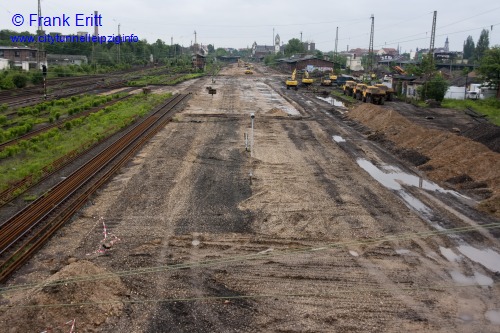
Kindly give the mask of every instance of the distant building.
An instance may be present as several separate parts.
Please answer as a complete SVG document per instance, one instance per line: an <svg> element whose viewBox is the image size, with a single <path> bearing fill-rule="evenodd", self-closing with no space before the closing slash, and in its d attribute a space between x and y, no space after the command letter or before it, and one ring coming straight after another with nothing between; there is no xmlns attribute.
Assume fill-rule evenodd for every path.
<svg viewBox="0 0 500 333"><path fill-rule="evenodd" d="M316 50L315 47L315 43L313 42L303 42L304 48L305 51L308 52L314 52Z"/></svg>
<svg viewBox="0 0 500 333"><path fill-rule="evenodd" d="M74 55L54 54L47 54L47 62L49 66L52 65L64 66L71 65L80 65L87 64L88 60L86 56L82 55Z"/></svg>
<svg viewBox="0 0 500 333"><path fill-rule="evenodd" d="M42 65L47 65L46 58L46 51L40 51L36 48L24 47L0 46L0 59L6 59L10 66L21 68L27 71L31 68L36 68L37 64L38 56L40 61L40 70ZM2 62L5 63L5 61Z"/></svg>
<svg viewBox="0 0 500 333"><path fill-rule="evenodd" d="M392 48L381 48L381 49L375 52L374 50L374 52L379 59L382 60L390 60L395 59L399 56L399 52L396 49Z"/></svg>
<svg viewBox="0 0 500 333"><path fill-rule="evenodd" d="M313 71L316 69L322 71L330 71L333 67L334 63L331 61L320 59L310 55L304 57L298 58L279 59L277 62L280 69L286 72L292 73L295 69L299 71L304 70Z"/></svg>
<svg viewBox="0 0 500 333"><path fill-rule="evenodd" d="M206 61L206 56L205 56L199 52L192 55L192 66L197 69L201 69L203 70L205 69Z"/></svg>
<svg viewBox="0 0 500 333"><path fill-rule="evenodd" d="M274 54L275 49L274 46L262 45L258 45L255 41L252 46L252 58L256 59L257 60L261 60L266 56L272 54Z"/></svg>
<svg viewBox="0 0 500 333"><path fill-rule="evenodd" d="M278 33L275 37L275 41L274 46L260 45L259 45L255 42L253 43L251 51L252 57L253 58L257 60L261 60L266 56L272 54L277 54L281 52L282 51L282 47L280 45L280 37Z"/></svg>

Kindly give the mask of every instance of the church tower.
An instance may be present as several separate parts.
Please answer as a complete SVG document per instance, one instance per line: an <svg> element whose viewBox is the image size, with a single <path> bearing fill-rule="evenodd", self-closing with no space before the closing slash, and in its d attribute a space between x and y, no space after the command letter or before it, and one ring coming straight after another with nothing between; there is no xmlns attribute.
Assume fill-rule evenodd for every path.
<svg viewBox="0 0 500 333"><path fill-rule="evenodd" d="M449 52L449 43L448 38L447 36L444 47L445 52Z"/></svg>
<svg viewBox="0 0 500 333"><path fill-rule="evenodd" d="M280 37L278 33L275 37L275 48L274 53L276 54L280 52Z"/></svg>

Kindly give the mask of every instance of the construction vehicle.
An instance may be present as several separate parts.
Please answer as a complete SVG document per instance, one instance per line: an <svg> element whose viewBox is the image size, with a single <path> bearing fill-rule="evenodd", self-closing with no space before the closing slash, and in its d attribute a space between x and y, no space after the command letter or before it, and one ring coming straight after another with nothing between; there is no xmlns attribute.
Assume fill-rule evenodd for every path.
<svg viewBox="0 0 500 333"><path fill-rule="evenodd" d="M395 66L393 67L399 74L404 75L408 74L405 72L407 71L405 71L399 66Z"/></svg>
<svg viewBox="0 0 500 333"><path fill-rule="evenodd" d="M357 83L355 81L349 80L347 81L346 81L343 87L343 94L349 96L353 96L353 90Z"/></svg>
<svg viewBox="0 0 500 333"><path fill-rule="evenodd" d="M367 85L363 83L359 83L355 85L353 89L353 97L358 100L362 100L362 97L363 89L367 87Z"/></svg>
<svg viewBox="0 0 500 333"><path fill-rule="evenodd" d="M321 79L320 85L323 86L332 86L332 79L331 81L330 76L323 76Z"/></svg>
<svg viewBox="0 0 500 333"><path fill-rule="evenodd" d="M376 87L383 90L385 93L385 100L388 101L392 101L393 93L394 95L394 90L390 87L384 84L375 84Z"/></svg>
<svg viewBox="0 0 500 333"><path fill-rule="evenodd" d="M296 91L298 88L298 82L296 79L296 69L293 70L291 77L288 78L285 83L286 83L287 90L288 89L290 89L290 87L294 88Z"/></svg>
<svg viewBox="0 0 500 333"><path fill-rule="evenodd" d="M330 73L329 77L332 82L332 83L336 81L337 79L337 75L334 74L333 67Z"/></svg>
<svg viewBox="0 0 500 333"><path fill-rule="evenodd" d="M376 104L383 105L386 97L385 91L379 87L375 86L369 86L363 85L361 88L361 100L364 102Z"/></svg>
<svg viewBox="0 0 500 333"><path fill-rule="evenodd" d="M309 86L314 83L314 79L312 77L311 79L307 70L303 72L305 73L304 74L302 80L302 84L308 86Z"/></svg>
<svg viewBox="0 0 500 333"><path fill-rule="evenodd" d="M246 69L244 73L247 74L253 74L253 71L249 69Z"/></svg>

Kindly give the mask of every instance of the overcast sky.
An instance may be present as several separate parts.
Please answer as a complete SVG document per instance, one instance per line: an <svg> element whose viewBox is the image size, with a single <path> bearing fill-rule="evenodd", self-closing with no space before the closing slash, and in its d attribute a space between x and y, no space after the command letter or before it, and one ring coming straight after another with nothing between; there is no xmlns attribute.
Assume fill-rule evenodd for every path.
<svg viewBox="0 0 500 333"><path fill-rule="evenodd" d="M368 48L371 24L370 17L373 13L375 19L374 48L388 47L397 48L399 43L402 52L429 47L432 25L433 11L437 11L437 22L435 47L443 47L447 36L451 51L462 51L463 43L470 34L476 43L483 28L490 32L490 45L500 45L500 0L473 1L469 0L416 0L412 1L390 0L341 0L208 0L42 0L42 16L69 16L71 27L45 27L46 31L68 34L80 31L93 32L93 27L74 27L75 14L91 15L96 9L102 16L102 25L99 32L106 35L117 33L119 23L123 34L134 34L151 42L161 39L169 45L171 40L184 46L189 46L194 41L196 29L198 43L212 44L216 47L228 47L241 48L250 47L255 40L260 45L270 45L273 41L273 32L280 35L281 41L286 43L291 38L301 38L301 31L303 41L314 41L318 50L329 51L335 49L335 30L339 27L338 51L356 47ZM36 26L29 26L29 13L37 14L37 0L12 0L0 2L1 29L36 32ZM25 23L19 27L13 26L12 17L16 14L24 15Z"/></svg>

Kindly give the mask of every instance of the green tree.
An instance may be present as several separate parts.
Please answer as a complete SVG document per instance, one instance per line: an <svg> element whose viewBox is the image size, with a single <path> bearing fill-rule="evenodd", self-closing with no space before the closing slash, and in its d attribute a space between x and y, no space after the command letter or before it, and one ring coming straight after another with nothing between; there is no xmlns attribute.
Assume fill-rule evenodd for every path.
<svg viewBox="0 0 500 333"><path fill-rule="evenodd" d="M217 48L215 52L216 52L216 56L225 56L229 53L223 48Z"/></svg>
<svg viewBox="0 0 500 333"><path fill-rule="evenodd" d="M464 44L463 51L463 58L465 59L469 59L473 57L475 49L475 44L473 39L472 36L468 36L467 39Z"/></svg>
<svg viewBox="0 0 500 333"><path fill-rule="evenodd" d="M290 56L294 54L298 54L306 52L303 44L299 39L295 38L289 40L287 44L285 45L285 49L284 51L286 56Z"/></svg>
<svg viewBox="0 0 500 333"><path fill-rule="evenodd" d="M422 100L433 99L439 102L443 100L449 85L447 81L440 75L435 75L428 81L427 81L421 86L417 90L419 95Z"/></svg>
<svg viewBox="0 0 500 333"><path fill-rule="evenodd" d="M500 46L496 46L492 48L487 50L486 50L482 58L481 57L480 65L477 70L481 75L488 83L492 87L496 88L497 92L496 97L500 99Z"/></svg>
<svg viewBox="0 0 500 333"><path fill-rule="evenodd" d="M475 60L480 61L484 54L489 48L489 34L487 30L483 29L481 33L475 49L475 53L474 56Z"/></svg>
<svg viewBox="0 0 500 333"><path fill-rule="evenodd" d="M212 44L208 44L207 49L208 49L208 53L214 53L215 51L215 49L213 45Z"/></svg>

